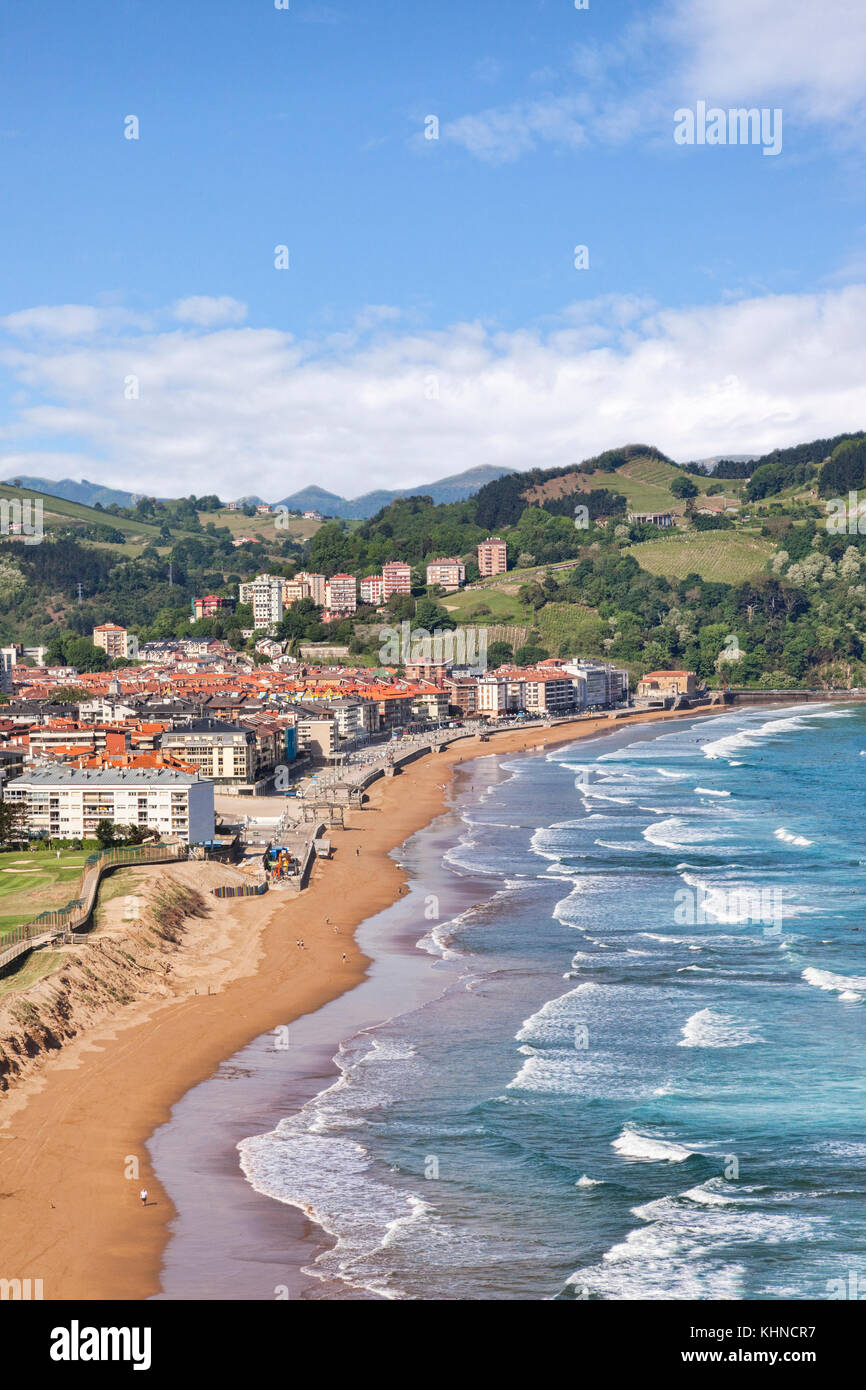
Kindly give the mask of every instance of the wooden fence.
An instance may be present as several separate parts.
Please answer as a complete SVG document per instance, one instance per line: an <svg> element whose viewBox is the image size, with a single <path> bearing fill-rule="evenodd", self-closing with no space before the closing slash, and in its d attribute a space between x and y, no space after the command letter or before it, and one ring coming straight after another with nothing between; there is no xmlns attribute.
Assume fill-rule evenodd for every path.
<svg viewBox="0 0 866 1390"><path fill-rule="evenodd" d="M79 895L61 908L48 910L40 914L30 922L11 929L4 937L3 948L0 952L0 972L12 961L25 952L43 946L84 926L91 916L99 883L104 873L117 867L173 861L187 858L187 845L179 843L107 849L88 856L83 867L79 887Z"/></svg>

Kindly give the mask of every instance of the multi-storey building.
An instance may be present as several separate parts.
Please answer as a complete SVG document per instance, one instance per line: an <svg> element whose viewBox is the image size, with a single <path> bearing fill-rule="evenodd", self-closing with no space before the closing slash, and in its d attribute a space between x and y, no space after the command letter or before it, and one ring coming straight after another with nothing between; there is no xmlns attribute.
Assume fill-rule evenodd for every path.
<svg viewBox="0 0 866 1390"><path fill-rule="evenodd" d="M426 581L428 586L436 585L447 590L459 589L465 582L465 566L459 558L437 558L429 563L426 568Z"/></svg>
<svg viewBox="0 0 866 1390"><path fill-rule="evenodd" d="M383 575L371 575L361 579L360 587L361 603L378 607L383 601Z"/></svg>
<svg viewBox="0 0 866 1390"><path fill-rule="evenodd" d="M252 605L254 630L269 629L281 620L283 613L283 577L266 574L260 574L251 581L241 584L239 588L240 603Z"/></svg>
<svg viewBox="0 0 866 1390"><path fill-rule="evenodd" d="M509 681L497 675L485 677L477 681L477 689L476 710L479 715L487 718L496 717L507 710L509 697Z"/></svg>
<svg viewBox="0 0 866 1390"><path fill-rule="evenodd" d="M326 606L331 612L344 613L353 613L357 607L357 582L354 576L346 574L336 574L327 581L326 592Z"/></svg>
<svg viewBox="0 0 866 1390"><path fill-rule="evenodd" d="M618 704L628 696L629 681L628 672L609 664L573 658L563 663L562 670L571 675L575 687L576 702L581 709L591 706L610 706Z"/></svg>
<svg viewBox="0 0 866 1390"><path fill-rule="evenodd" d="M212 617L221 612L229 612L233 610L235 602L234 598L219 596L211 594L201 598L193 598L192 607L194 621Z"/></svg>
<svg viewBox="0 0 866 1390"><path fill-rule="evenodd" d="M308 572L299 572L294 578L307 586L309 596L317 606L324 607L326 603L326 590L327 580L323 574Z"/></svg>
<svg viewBox="0 0 866 1390"><path fill-rule="evenodd" d="M298 576L293 579L284 579L282 585L282 596L284 607L289 607L300 600L311 596L309 584Z"/></svg>
<svg viewBox="0 0 866 1390"><path fill-rule="evenodd" d="M297 704L295 708L295 725L297 750L299 754L305 754L315 760L326 760L332 757L336 751L339 738L336 719L333 711L315 705Z"/></svg>
<svg viewBox="0 0 866 1390"><path fill-rule="evenodd" d="M201 773L221 785L251 784L255 779L257 760L256 735L253 729L211 719L201 719L175 728L164 733L160 739L160 747L199 769Z"/></svg>
<svg viewBox="0 0 866 1390"><path fill-rule="evenodd" d="M129 633L125 627L112 623L106 623L93 628L92 640L95 645L103 649L111 659L135 660L138 656L138 637Z"/></svg>
<svg viewBox="0 0 866 1390"><path fill-rule="evenodd" d="M197 843L214 839L214 785L197 774L166 768L85 770L54 766L35 769L9 783L4 792L10 801L25 804L25 826L32 836L92 838L101 819L156 830L162 838Z"/></svg>
<svg viewBox="0 0 866 1390"><path fill-rule="evenodd" d="M478 680L474 677L452 677L447 683L450 707L465 717L473 715L478 711Z"/></svg>
<svg viewBox="0 0 866 1390"><path fill-rule="evenodd" d="M383 601L387 601L393 594L411 594L411 568L408 563L397 561L390 561L383 565L382 575L383 581Z"/></svg>
<svg viewBox="0 0 866 1390"><path fill-rule="evenodd" d="M477 551L479 572L482 577L494 575L505 572L507 568L507 544L499 538L489 537L478 545Z"/></svg>
<svg viewBox="0 0 866 1390"><path fill-rule="evenodd" d="M516 674L516 680L509 679L509 694L513 696L515 703L512 707L522 708L531 713L559 714L565 713L574 708L576 701L573 682L570 676L561 672L526 670Z"/></svg>

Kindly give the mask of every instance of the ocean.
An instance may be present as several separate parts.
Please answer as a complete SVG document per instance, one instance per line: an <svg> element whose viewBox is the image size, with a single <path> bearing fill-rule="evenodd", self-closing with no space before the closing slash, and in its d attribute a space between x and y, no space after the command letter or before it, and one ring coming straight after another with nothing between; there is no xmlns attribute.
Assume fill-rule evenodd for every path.
<svg viewBox="0 0 866 1390"><path fill-rule="evenodd" d="M400 949L354 995L367 1001L350 1028L345 996L336 1074L276 1124L237 1145L245 1179L259 1194L301 1210L329 1236L307 1265L307 1297L516 1300L821 1300L854 1275L866 1292L866 1235L861 1216L866 1137L866 849L861 782L866 766L866 710L859 706L811 705L784 709L736 709L713 718L640 726L540 753L491 755L457 770L449 812L405 843L397 856L410 875L410 892L359 939L378 958L390 925L399 924Z"/></svg>

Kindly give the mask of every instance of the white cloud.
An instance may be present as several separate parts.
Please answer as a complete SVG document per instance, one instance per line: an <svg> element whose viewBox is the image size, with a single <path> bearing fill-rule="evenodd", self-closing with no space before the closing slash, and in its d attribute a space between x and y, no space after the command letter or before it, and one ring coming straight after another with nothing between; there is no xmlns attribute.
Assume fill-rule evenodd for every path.
<svg viewBox="0 0 866 1390"><path fill-rule="evenodd" d="M155 332L72 347L0 345L0 370L7 369L18 412L0 431L0 476L26 471L61 476L58 454L75 460L74 473L137 491L169 496L216 490L227 498L253 492L274 501L312 482L349 496L380 486L413 486L484 462L519 468L560 465L627 441L652 443L680 459L757 451L866 426L866 284L818 294L762 297L709 307L663 310L634 299L612 297L565 311L557 322L515 333L494 333L475 322L436 332L405 332L385 318L373 339L341 345L300 342L271 329ZM139 400L126 400L123 385L132 373L140 383Z"/></svg>
<svg viewBox="0 0 866 1390"><path fill-rule="evenodd" d="M647 141L669 136L673 110L702 98L723 106L783 107L786 118L818 123L824 137L831 122L837 140L866 125L866 6L862 0L697 0L667 0L651 12L623 25L614 41L599 45L585 39L573 50L565 76L546 69L529 75L531 82L541 77L550 91L537 101L518 101L461 116L445 126L443 134L480 159L493 163L512 161L544 144L573 149L590 142L620 143L638 136Z"/></svg>
<svg viewBox="0 0 866 1390"><path fill-rule="evenodd" d="M488 109L476 114L463 116L446 124L443 130L444 137L464 146L469 152L484 160L495 163L509 162L534 149L543 142L574 148L581 146L587 138L585 121L586 105L580 97L561 97L514 104L506 107Z"/></svg>
<svg viewBox="0 0 866 1390"><path fill-rule="evenodd" d="M172 314L177 321L191 324L201 327L211 327L221 324L235 324L243 322L247 315L247 305L229 296L212 297L206 296L191 296L176 302L172 307Z"/></svg>
<svg viewBox="0 0 866 1390"><path fill-rule="evenodd" d="M866 6L859 0L727 0L680 0L670 23L670 32L683 48L681 79L695 95L725 102L744 100L761 106L792 102L796 115L818 121L860 118L866 103L863 74L866 67Z"/></svg>
<svg viewBox="0 0 866 1390"><path fill-rule="evenodd" d="M68 304L53 306L37 306L10 314L0 319L0 327L16 337L83 338L91 337L101 331L116 331L121 328L134 326L147 327L150 320L121 307L106 307Z"/></svg>

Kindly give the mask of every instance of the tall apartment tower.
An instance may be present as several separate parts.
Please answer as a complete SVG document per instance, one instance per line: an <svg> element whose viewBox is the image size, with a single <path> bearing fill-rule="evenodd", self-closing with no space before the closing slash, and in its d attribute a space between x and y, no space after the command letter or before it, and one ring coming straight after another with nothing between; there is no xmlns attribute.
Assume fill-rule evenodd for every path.
<svg viewBox="0 0 866 1390"><path fill-rule="evenodd" d="M383 579L383 600L387 601L392 594L411 594L411 566L405 562L391 561L383 565L382 575Z"/></svg>
<svg viewBox="0 0 866 1390"><path fill-rule="evenodd" d="M504 573L507 569L507 544L499 538L490 537L478 545L478 564L480 575L484 577Z"/></svg>

